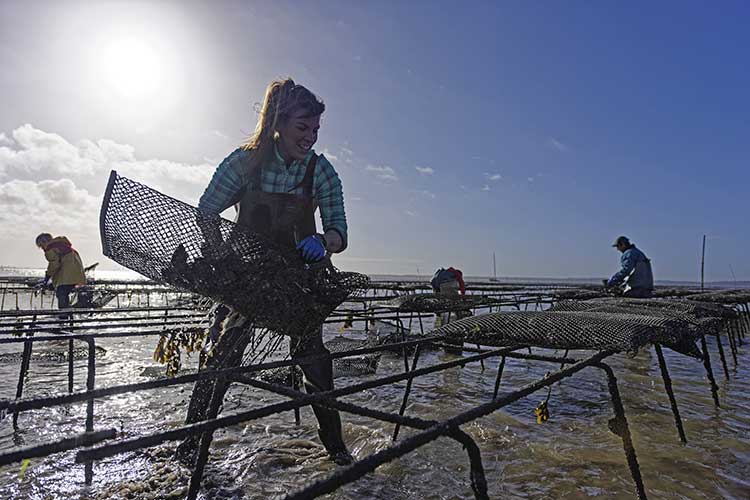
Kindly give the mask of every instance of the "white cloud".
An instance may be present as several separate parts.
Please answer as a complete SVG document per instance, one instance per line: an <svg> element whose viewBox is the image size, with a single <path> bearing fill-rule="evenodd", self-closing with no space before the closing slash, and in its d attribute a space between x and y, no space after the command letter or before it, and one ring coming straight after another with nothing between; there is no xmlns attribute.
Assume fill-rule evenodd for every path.
<svg viewBox="0 0 750 500"><path fill-rule="evenodd" d="M567 151L569 149L567 145L556 139L552 137L551 137L548 142L549 145L557 149L558 151L563 152Z"/></svg>
<svg viewBox="0 0 750 500"><path fill-rule="evenodd" d="M376 177L382 180L387 181L396 181L399 179L395 174L395 170L388 166L382 166L368 165L364 170L375 173Z"/></svg>
<svg viewBox="0 0 750 500"><path fill-rule="evenodd" d="M423 175L432 175L434 174L434 170L430 167L424 167L416 166L415 168L418 172L419 173Z"/></svg>
<svg viewBox="0 0 750 500"><path fill-rule="evenodd" d="M58 174L68 174L91 175L95 172L95 166L98 159L90 144L83 144L80 149L68 142L59 135L45 132L26 124L13 131L10 145L6 147L0 147L0 173L11 174L18 172L28 174L43 172L54 172Z"/></svg>
<svg viewBox="0 0 750 500"><path fill-rule="evenodd" d="M490 191L490 186L486 184L481 188L481 191Z"/></svg>
<svg viewBox="0 0 750 500"><path fill-rule="evenodd" d="M26 251L27 244L41 231L68 235L87 262L101 257L98 228L98 217L102 196L110 170L157 189L169 195L195 205L213 174L216 163L190 164L155 158L139 160L134 147L107 139L85 139L73 144L60 135L40 130L26 124L15 129L7 136L3 133L0 145L0 224L6 237L12 236L11 244L6 244L8 265L41 265L38 253Z"/></svg>
<svg viewBox="0 0 750 500"><path fill-rule="evenodd" d="M339 149L339 153L337 156L344 162L348 164L352 164L354 160L354 153L349 147L343 146Z"/></svg>
<svg viewBox="0 0 750 500"><path fill-rule="evenodd" d="M426 190L425 190L418 191L419 194L430 198L433 199L434 199L436 198L436 194L430 191Z"/></svg>
<svg viewBox="0 0 750 500"><path fill-rule="evenodd" d="M534 180L534 177L528 177L527 179L530 183L534 182L535 178Z"/></svg>
<svg viewBox="0 0 750 500"><path fill-rule="evenodd" d="M492 182L496 182L502 179L502 175L498 173L485 173L484 175L486 179Z"/></svg>
<svg viewBox="0 0 750 500"><path fill-rule="evenodd" d="M339 159L339 157L330 151L326 148L325 148L322 153L327 159L333 162L337 162Z"/></svg>
<svg viewBox="0 0 750 500"><path fill-rule="evenodd" d="M394 170L390 167L388 166L380 166L368 165L365 170L380 173L390 174L394 174Z"/></svg>
<svg viewBox="0 0 750 500"><path fill-rule="evenodd" d="M6 236L13 236L18 238L21 244L32 241L33 235L43 231L58 233L71 231L97 234L98 219L95 215L99 212L100 199L91 195L84 189L80 189L69 179L37 181L14 180L0 185L0 219Z"/></svg>
<svg viewBox="0 0 750 500"><path fill-rule="evenodd" d="M390 182L394 182L398 180L398 177L394 175L388 174L381 174L377 176L377 177L382 180Z"/></svg>
<svg viewBox="0 0 750 500"><path fill-rule="evenodd" d="M408 210L406 210L405 213L406 214L412 217L414 217L418 216L418 213Z"/></svg>
<svg viewBox="0 0 750 500"><path fill-rule="evenodd" d="M138 160L133 146L106 139L93 140L84 139L73 145L60 135L43 131L27 124L13 130L9 146L0 146L0 178L35 180L68 178L92 192L101 192L106 184L106 179L110 170L116 170L121 174L194 204L197 198L208 183L215 168L213 163L188 164L159 159Z"/></svg>

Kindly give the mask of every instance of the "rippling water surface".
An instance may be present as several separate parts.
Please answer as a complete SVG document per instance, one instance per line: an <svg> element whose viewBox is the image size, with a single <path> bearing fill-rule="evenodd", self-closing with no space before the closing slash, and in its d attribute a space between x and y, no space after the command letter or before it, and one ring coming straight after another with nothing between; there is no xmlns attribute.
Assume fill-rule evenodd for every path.
<svg viewBox="0 0 750 500"><path fill-rule="evenodd" d="M616 356L607 360L615 370L649 497L683 499L750 498L750 389L747 345L741 348L738 367L729 360L731 380L724 380L714 344L711 348L723 408L715 409L701 362L665 350L689 444L679 442L654 351L644 351L634 358ZM491 498L633 498L633 487L620 440L606 428L612 412L604 373L591 367L553 387L550 398L550 421L537 425L533 409L546 395L546 389L463 427L480 446ZM266 498L285 493L334 470L317 439L316 422L309 408L304 408L301 426L295 426L292 411L219 431L214 436L203 498ZM168 458L174 442L147 452L128 453L96 463L93 487L83 487L83 468L74 464L72 452L32 460L23 477L19 477L20 464L0 468L0 498L116 498L133 490L131 498L164 498L171 493L178 498L187 474ZM331 494L326 498L433 499L473 498L469 484L467 454L453 440L442 438ZM482 369L478 362L415 379L406 414L433 419L446 418L491 400L498 360L490 359ZM192 387L180 386L107 398L96 401L96 429L114 427L125 436L137 436L181 425ZM85 424L85 403L22 413L18 431L13 430L10 417L0 421L0 450L29 445L82 432ZM150 380L154 337L143 339L112 339L99 342L108 352L96 362L97 387ZM362 417L343 415L345 440L359 459L389 446L394 426ZM58 361L33 360L24 395L40 396L67 392L67 365ZM500 392L509 391L558 368L547 363L507 360ZM397 384L347 396L342 400L387 411L398 412L405 384ZM229 391L224 412L251 408L285 400L277 395L235 386ZM0 363L0 398L14 398L19 368L18 362ZM403 360L398 354L384 354L377 376L403 371ZM437 350L422 353L419 367L455 359L454 355ZM75 361L76 390L85 390L86 360ZM364 377L336 378L336 387L359 383ZM402 428L401 439L415 432ZM337 335L337 324L326 335ZM183 364L194 368L195 358Z"/></svg>

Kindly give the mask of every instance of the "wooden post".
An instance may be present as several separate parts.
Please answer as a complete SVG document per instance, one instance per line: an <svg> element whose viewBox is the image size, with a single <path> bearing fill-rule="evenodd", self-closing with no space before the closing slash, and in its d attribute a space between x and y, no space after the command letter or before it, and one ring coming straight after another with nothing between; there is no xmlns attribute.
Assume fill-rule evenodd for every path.
<svg viewBox="0 0 750 500"><path fill-rule="evenodd" d="M702 251L701 268L701 291L704 291L704 277L705 255L706 235L703 235Z"/></svg>

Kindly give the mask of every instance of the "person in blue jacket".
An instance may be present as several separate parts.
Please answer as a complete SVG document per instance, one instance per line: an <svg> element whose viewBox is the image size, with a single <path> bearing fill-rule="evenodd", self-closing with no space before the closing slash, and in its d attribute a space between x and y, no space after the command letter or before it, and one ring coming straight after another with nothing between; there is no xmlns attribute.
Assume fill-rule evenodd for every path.
<svg viewBox="0 0 750 500"><path fill-rule="evenodd" d="M612 246L617 248L622 254L620 261L621 265L621 269L610 278L607 283L607 288L612 288L620 286L624 287L623 296L634 298L648 298L653 296L653 275L650 259L625 236L619 236Z"/></svg>

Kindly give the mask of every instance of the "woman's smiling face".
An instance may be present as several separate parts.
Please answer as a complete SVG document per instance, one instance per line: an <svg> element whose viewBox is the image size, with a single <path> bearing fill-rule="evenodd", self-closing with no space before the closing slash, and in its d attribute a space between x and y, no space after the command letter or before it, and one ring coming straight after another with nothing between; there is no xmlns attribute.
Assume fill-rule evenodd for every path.
<svg viewBox="0 0 750 500"><path fill-rule="evenodd" d="M307 111L301 108L292 113L292 116L280 125L277 129L279 136L279 144L280 152L285 159L290 162L296 160L304 160L306 156L317 140L320 126L320 115L309 117L305 117Z"/></svg>

